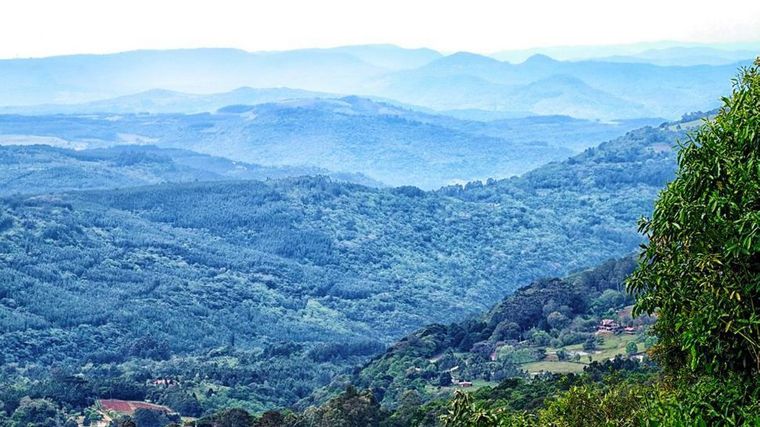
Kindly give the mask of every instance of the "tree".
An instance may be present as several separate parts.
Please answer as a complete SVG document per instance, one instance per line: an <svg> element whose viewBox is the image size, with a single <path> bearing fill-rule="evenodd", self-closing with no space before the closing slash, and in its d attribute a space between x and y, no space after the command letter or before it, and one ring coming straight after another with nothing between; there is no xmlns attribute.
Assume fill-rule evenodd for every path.
<svg viewBox="0 0 760 427"><path fill-rule="evenodd" d="M657 341L656 337L650 336L649 336L645 339L644 344L644 348L648 350L649 349L655 345Z"/></svg>
<svg viewBox="0 0 760 427"><path fill-rule="evenodd" d="M253 416L243 409L232 408L230 409L226 409L207 418L204 418L198 421L198 427L249 427L253 425L255 420Z"/></svg>
<svg viewBox="0 0 760 427"><path fill-rule="evenodd" d="M597 347L597 340L594 336L590 336L584 341L583 346L583 350L589 351L591 350L595 350Z"/></svg>
<svg viewBox="0 0 760 427"><path fill-rule="evenodd" d="M558 349L556 353L558 360L562 361L567 360L569 356L568 352L564 349L560 348L562 349Z"/></svg>
<svg viewBox="0 0 760 427"><path fill-rule="evenodd" d="M658 314L654 330L659 340L654 354L668 371L675 372L686 368L698 373L726 375L736 372L747 378L760 373L760 317L758 311L760 300L760 76L758 59L754 66L742 70L730 97L726 98L714 119L707 121L683 143L679 155L677 176L660 195L650 219L641 220L640 228L648 238L639 267L628 282L628 288L637 298L633 314Z"/></svg>
<svg viewBox="0 0 760 427"><path fill-rule="evenodd" d="M21 399L19 406L14 412L10 418L13 425L21 427L33 426L36 427L57 427L63 425L64 421L64 416L53 403L48 400L42 399L30 399L28 396Z"/></svg>
<svg viewBox="0 0 760 427"><path fill-rule="evenodd" d="M621 292L611 289L607 289L598 297L592 303L595 312L601 314L605 313L609 310L619 308L623 306L625 302L625 295Z"/></svg>
<svg viewBox="0 0 760 427"><path fill-rule="evenodd" d="M285 417L278 411L268 411L263 413L261 417L255 422L254 427L280 427L285 425Z"/></svg>
<svg viewBox="0 0 760 427"><path fill-rule="evenodd" d="M558 330L562 329L568 325L570 321L568 317L558 311L555 311L550 313L547 317L547 322L551 328L558 329Z"/></svg>
<svg viewBox="0 0 760 427"><path fill-rule="evenodd" d="M551 339L551 335L546 332L542 330L535 329L531 335L530 334L530 339L535 345L540 346L545 346L549 345Z"/></svg>
<svg viewBox="0 0 760 427"><path fill-rule="evenodd" d="M171 422L164 412L160 411L142 408L136 409L132 418L134 421L137 427L162 427L167 426Z"/></svg>
<svg viewBox="0 0 760 427"><path fill-rule="evenodd" d="M452 379L451 374L447 371L443 372L442 372L438 378L437 385L443 387L447 387L452 385Z"/></svg>
<svg viewBox="0 0 760 427"><path fill-rule="evenodd" d="M367 427L378 426L383 416L382 410L371 392L367 390L359 392L354 387L348 386L345 392L318 408L310 408L303 414L307 425L317 427Z"/></svg>
<svg viewBox="0 0 760 427"><path fill-rule="evenodd" d="M520 335L520 328L518 324L514 322L505 321L498 324L494 330L491 337L495 341L500 341L505 340L518 339Z"/></svg>
<svg viewBox="0 0 760 427"><path fill-rule="evenodd" d="M638 347L636 343L632 341L627 343L626 348L626 354L628 355L632 355L637 353L638 351Z"/></svg>

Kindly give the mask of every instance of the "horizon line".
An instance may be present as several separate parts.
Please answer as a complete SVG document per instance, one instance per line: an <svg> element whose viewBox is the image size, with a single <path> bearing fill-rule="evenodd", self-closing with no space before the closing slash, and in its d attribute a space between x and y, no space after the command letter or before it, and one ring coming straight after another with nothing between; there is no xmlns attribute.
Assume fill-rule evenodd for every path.
<svg viewBox="0 0 760 427"><path fill-rule="evenodd" d="M418 45L414 46L380 42L376 43L343 44L328 46L301 47L289 49L275 49L249 50L244 48L231 46L206 46L158 48L144 47L139 48L104 52L77 52L38 56L32 55L26 56L0 57L0 61L11 60L26 60L86 56L104 56L143 52L159 52L205 50L224 50L237 51L252 54L268 54L307 51L326 51L350 48L373 47L388 47L411 51L427 50L446 56L458 53L471 53L489 57L511 53L519 54L533 52L540 55L542 50L552 50L638 48L643 50L622 55L629 55L651 50L662 50L681 47L686 48L712 48L717 50L732 51L750 50L754 48L760 49L760 39L729 42L700 42L669 40L645 41L625 43L560 45L548 45L532 47L499 49L495 51L465 50L447 50ZM555 59L552 55L544 54Z"/></svg>

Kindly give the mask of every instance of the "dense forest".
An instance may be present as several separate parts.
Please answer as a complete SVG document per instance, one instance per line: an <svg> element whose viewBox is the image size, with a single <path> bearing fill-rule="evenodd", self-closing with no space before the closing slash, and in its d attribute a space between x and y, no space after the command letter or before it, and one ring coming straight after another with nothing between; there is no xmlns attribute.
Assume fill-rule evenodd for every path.
<svg viewBox="0 0 760 427"><path fill-rule="evenodd" d="M641 242L633 223L650 209L658 189L674 175L674 142L687 122L637 130L561 163L551 164L519 178L449 187L430 193L411 187L377 189L320 177L267 181L173 182L147 187L6 197L2 202L0 324L2 337L6 413L13 413L23 396L51 397L73 409L86 407L98 396L143 398L152 391L145 385L157 377L181 377L188 385L190 416L234 405L253 411L294 404L402 336L427 323L457 321L487 309L492 302L532 279L564 274L632 251ZM145 176L148 169L156 176L155 157L170 156L177 165L184 157L157 149L71 152L31 147L6 151L7 156L21 156L29 169L53 159L83 173L70 173L65 185L51 176L46 189L59 191L87 180L88 172L117 162L121 176ZM71 381L81 382L81 392L71 397Z"/></svg>

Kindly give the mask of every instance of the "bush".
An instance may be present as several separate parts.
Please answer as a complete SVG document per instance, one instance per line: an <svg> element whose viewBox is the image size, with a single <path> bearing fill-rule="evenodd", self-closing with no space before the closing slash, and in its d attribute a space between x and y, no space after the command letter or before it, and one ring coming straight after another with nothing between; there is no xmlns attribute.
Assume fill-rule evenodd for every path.
<svg viewBox="0 0 760 427"><path fill-rule="evenodd" d="M636 343L632 341L626 344L626 354L630 355L634 354L638 352L638 347Z"/></svg>

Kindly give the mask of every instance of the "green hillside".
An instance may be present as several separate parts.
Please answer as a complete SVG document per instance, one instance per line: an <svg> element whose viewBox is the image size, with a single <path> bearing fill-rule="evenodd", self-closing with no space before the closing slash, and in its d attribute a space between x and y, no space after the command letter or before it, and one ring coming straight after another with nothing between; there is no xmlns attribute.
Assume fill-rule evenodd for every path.
<svg viewBox="0 0 760 427"><path fill-rule="evenodd" d="M2 292L0 300L0 327L7 382L32 395L51 393L77 407L104 393L143 398L152 391L145 382L162 374L180 377L190 385L203 411L228 406L230 401L254 410L294 403L330 381L332 375L373 354L396 338L428 323L457 321L482 311L520 285L540 277L561 275L631 251L641 242L633 223L649 210L659 188L673 176L675 129L644 128L564 162L550 165L519 178L427 192L411 187L378 189L313 177L264 182L241 181L170 184L126 189L12 197L2 200ZM61 398L70 378L85 378L81 394ZM51 367L61 374L51 377Z"/></svg>

